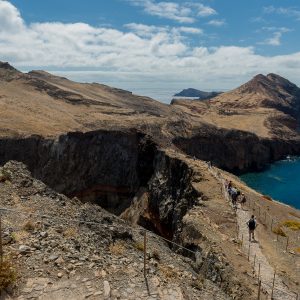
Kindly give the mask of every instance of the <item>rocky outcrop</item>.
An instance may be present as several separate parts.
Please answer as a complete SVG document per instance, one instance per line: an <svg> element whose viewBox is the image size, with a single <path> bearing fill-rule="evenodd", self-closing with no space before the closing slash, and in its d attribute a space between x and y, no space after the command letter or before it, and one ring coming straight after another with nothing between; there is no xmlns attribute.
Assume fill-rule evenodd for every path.
<svg viewBox="0 0 300 300"><path fill-rule="evenodd" d="M187 211L193 207L197 203L198 199L201 195L193 188L192 183L193 172L187 164L180 159L172 157L161 151L156 155L154 163L155 166L153 175L147 186L147 200L144 204L144 210L140 215L137 223L171 240L177 240L177 236L182 229L182 220Z"/></svg>
<svg viewBox="0 0 300 300"><path fill-rule="evenodd" d="M174 96L177 97L194 97L199 99L197 100L201 100L210 99L214 97L215 97L221 93L219 92L207 92L199 90L192 88L187 88L189 89L185 89L180 92L175 94Z"/></svg>

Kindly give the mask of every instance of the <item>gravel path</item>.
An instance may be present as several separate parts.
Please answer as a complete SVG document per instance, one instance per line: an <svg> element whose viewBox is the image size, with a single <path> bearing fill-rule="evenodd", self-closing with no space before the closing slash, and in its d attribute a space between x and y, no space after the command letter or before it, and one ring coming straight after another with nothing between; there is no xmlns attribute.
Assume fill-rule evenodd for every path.
<svg viewBox="0 0 300 300"><path fill-rule="evenodd" d="M262 290L266 291L271 297L272 287L275 269L271 266L266 257L263 253L259 241L259 236L257 236L257 232L255 238L258 240L254 242L249 242L249 237L248 228L246 223L250 219L251 215L249 211L245 209L238 208L237 210L238 234L241 241L243 240L242 247L243 252L248 256L249 254L249 260L253 266L255 274L258 275L260 273L260 277L262 284ZM274 300L294 300L298 298L283 282L280 276L276 275L275 278L273 297ZM209 168L213 176L221 182L224 193L225 199L230 202L229 196L225 188L225 181L222 177L220 173L215 171L213 168ZM255 267L254 264L254 256L255 258ZM259 270L259 264L260 266L260 272ZM250 251L249 248L249 243L250 245Z"/></svg>
<svg viewBox="0 0 300 300"><path fill-rule="evenodd" d="M260 276L262 283L262 288L267 291L269 295L271 295L273 279L275 270L269 263L266 257L262 252L261 247L259 242L259 237L255 237L258 241L254 242L249 242L248 228L246 222L251 218L250 212L242 209L237 209L237 219L239 227L239 237L241 240L243 235L243 244L242 246L243 252L249 255L249 259L252 265L254 265L254 256L255 258L255 273L258 275L260 264ZM295 300L296 296L287 288L278 275L276 275L275 280L275 290L274 288L273 298L279 300L283 299L288 300ZM249 251L249 245L250 247L250 254Z"/></svg>

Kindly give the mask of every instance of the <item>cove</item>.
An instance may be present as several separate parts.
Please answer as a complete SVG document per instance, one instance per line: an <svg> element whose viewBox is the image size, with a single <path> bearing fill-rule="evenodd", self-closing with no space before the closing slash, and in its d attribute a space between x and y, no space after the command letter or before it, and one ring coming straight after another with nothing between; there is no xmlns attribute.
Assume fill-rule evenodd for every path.
<svg viewBox="0 0 300 300"><path fill-rule="evenodd" d="M270 195L273 199L294 207L300 210L300 157L287 157L287 159L279 161L269 165L264 171L247 173L240 176L240 179L252 188L265 195Z"/></svg>

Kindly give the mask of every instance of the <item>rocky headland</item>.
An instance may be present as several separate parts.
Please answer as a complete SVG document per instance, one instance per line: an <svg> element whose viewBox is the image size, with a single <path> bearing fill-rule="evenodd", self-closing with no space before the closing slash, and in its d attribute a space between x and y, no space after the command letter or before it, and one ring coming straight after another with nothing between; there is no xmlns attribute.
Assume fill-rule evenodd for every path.
<svg viewBox="0 0 300 300"><path fill-rule="evenodd" d="M220 92L211 91L213 92L207 92L199 90L192 88L187 88L178 93L174 94L174 97L190 98L189 97L197 98L197 100L205 100L210 99L217 96L218 95L222 93Z"/></svg>
<svg viewBox="0 0 300 300"><path fill-rule="evenodd" d="M24 217L3 211L4 231L8 242L4 249L5 253L10 253L20 269L19 289L7 291L12 297L50 299L99 299L111 297L115 299L213 299L214 295L220 299L256 299L257 283L246 256L240 251L236 228L238 220L229 203L225 200L220 179L215 176L215 172L235 181L250 199L267 206L275 217L298 219L298 211L265 199L238 181L232 173L261 169L267 164L286 156L300 154L300 137L298 131L300 111L300 88L275 74L259 75L241 87L208 100L200 101L176 100L169 106L148 98L135 95L130 92L98 84L82 84L41 71L22 73L6 63L0 63L0 165L4 166L0 173L1 207L24 212ZM299 265L293 272L288 269L298 257L295 250L287 260L280 259L280 251L268 251L274 236L268 236L261 245L271 265L278 267L291 291L297 290ZM144 227L151 232L149 256L155 247L162 259L152 253L150 269L151 292L147 292L144 283L140 246L143 236L139 234ZM157 237L165 238L192 251L181 250L161 240L157 243ZM54 217L65 218L63 230L56 231L62 221ZM29 220L35 225L28 231L24 225ZM38 288L29 282L43 278ZM211 161L214 166L214 173L204 161ZM260 228L260 235L266 236L265 228ZM70 225L71 219L76 222L76 226ZM126 274L136 274L129 278ZM68 227L70 232L63 234Z"/></svg>

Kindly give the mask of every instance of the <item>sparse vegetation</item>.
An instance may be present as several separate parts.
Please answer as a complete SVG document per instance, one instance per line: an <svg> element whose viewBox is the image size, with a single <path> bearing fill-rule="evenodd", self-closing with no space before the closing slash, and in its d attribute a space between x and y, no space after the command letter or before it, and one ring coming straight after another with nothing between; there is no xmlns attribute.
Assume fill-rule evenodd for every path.
<svg viewBox="0 0 300 300"><path fill-rule="evenodd" d="M300 214L299 214L295 212L289 212L289 214L295 217L300 219Z"/></svg>
<svg viewBox="0 0 300 300"><path fill-rule="evenodd" d="M158 261L160 261L160 255L158 251L157 250L153 250L151 254L151 257Z"/></svg>
<svg viewBox="0 0 300 300"><path fill-rule="evenodd" d="M4 182L12 180L11 179L11 174L4 169L2 169L4 168L0 169L0 182Z"/></svg>
<svg viewBox="0 0 300 300"><path fill-rule="evenodd" d="M204 278L200 276L199 276L194 280L192 281L192 285L195 289L200 290L204 289L203 288L204 282Z"/></svg>
<svg viewBox="0 0 300 300"><path fill-rule="evenodd" d="M300 254L300 247L299 247L295 249L295 252L299 254Z"/></svg>
<svg viewBox="0 0 300 300"><path fill-rule="evenodd" d="M15 242L17 242L22 241L22 240L27 238L29 234L27 231L23 230L19 231L11 233L11 236Z"/></svg>
<svg viewBox="0 0 300 300"><path fill-rule="evenodd" d="M125 246L120 242L116 242L112 244L109 247L111 253L115 255L123 255L125 251Z"/></svg>
<svg viewBox="0 0 300 300"><path fill-rule="evenodd" d="M274 233L281 236L286 237L286 235L281 226L279 225L277 226L272 229L273 233Z"/></svg>
<svg viewBox="0 0 300 300"><path fill-rule="evenodd" d="M295 231L300 230L300 222L295 220L287 220L282 223L283 225L284 226L290 229Z"/></svg>
<svg viewBox="0 0 300 300"><path fill-rule="evenodd" d="M163 273L165 277L172 279L176 279L178 276L177 272L171 267L166 265L160 265L159 268L161 273Z"/></svg>
<svg viewBox="0 0 300 300"><path fill-rule="evenodd" d="M70 227L66 229L63 233L63 235L67 238L73 238L77 236L78 236L78 229L74 227Z"/></svg>
<svg viewBox="0 0 300 300"><path fill-rule="evenodd" d="M144 244L141 242L138 242L134 243L134 248L138 249L136 250L144 251Z"/></svg>
<svg viewBox="0 0 300 300"><path fill-rule="evenodd" d="M9 258L6 258L0 266L0 293L10 286L14 284L15 284L17 278L17 274L15 269Z"/></svg>
<svg viewBox="0 0 300 300"><path fill-rule="evenodd" d="M35 227L35 225L33 221L32 220L28 220L28 221L24 223L22 227L25 231L30 232L34 231Z"/></svg>

